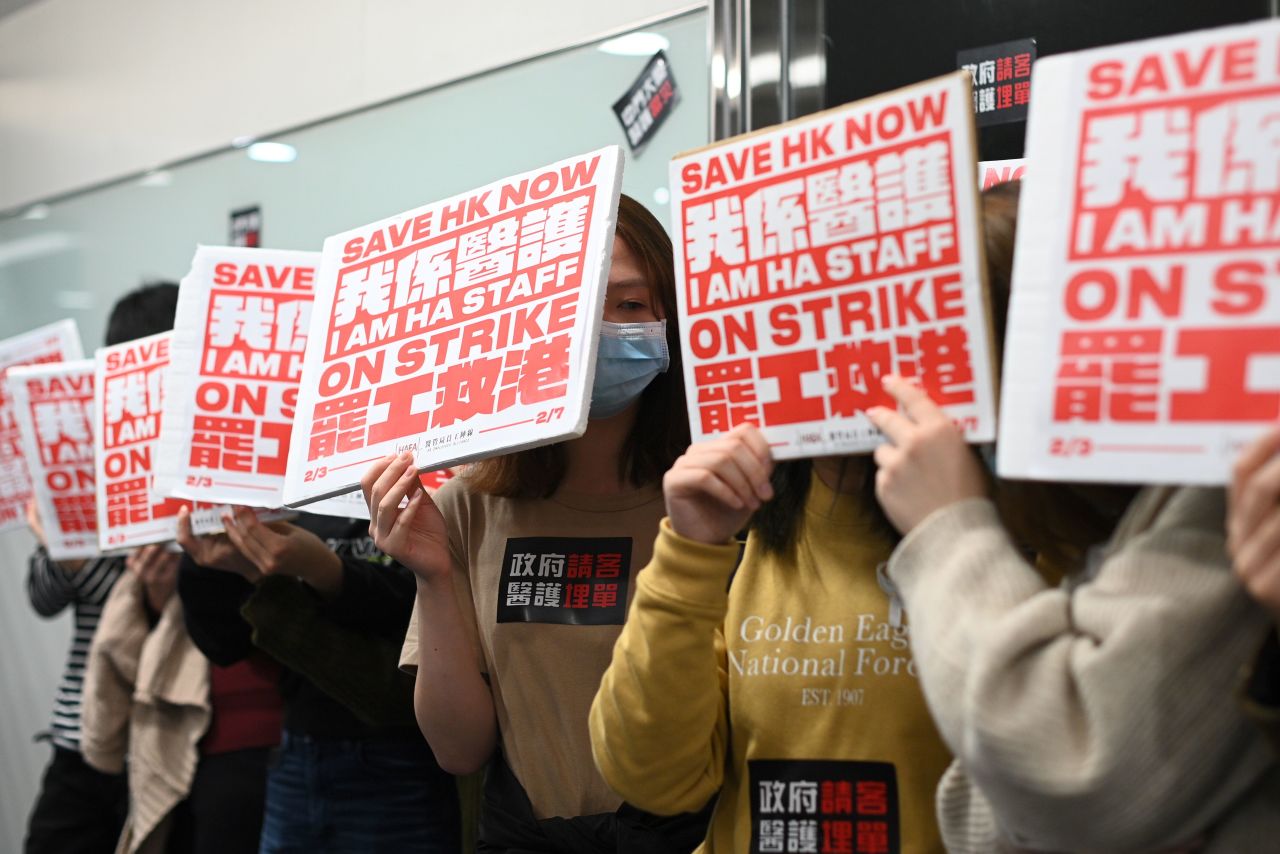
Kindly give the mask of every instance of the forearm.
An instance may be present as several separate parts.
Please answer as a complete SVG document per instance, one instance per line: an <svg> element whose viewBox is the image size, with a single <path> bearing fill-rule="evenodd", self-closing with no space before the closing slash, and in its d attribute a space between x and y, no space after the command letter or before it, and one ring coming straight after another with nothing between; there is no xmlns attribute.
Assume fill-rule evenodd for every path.
<svg viewBox="0 0 1280 854"><path fill-rule="evenodd" d="M455 775L471 774L483 768L497 746L498 730L492 694L477 665L478 653L470 642L454 591L452 577L445 575L432 581L418 583L417 614L419 659L414 694L415 712L419 726L442 768Z"/></svg>
<svg viewBox="0 0 1280 854"><path fill-rule="evenodd" d="M670 814L698 810L712 797L722 784L728 728L725 706L726 677L719 631L727 608L726 584L738 551L737 545L709 546L678 538L664 521L651 563L638 574L636 596L591 710L590 725L595 762L609 785L631 804L655 813Z"/></svg>
<svg viewBox="0 0 1280 854"><path fill-rule="evenodd" d="M1254 616L1232 583L1222 557L1221 536L1174 521L1166 529L1137 536L1104 561L1096 576L1072 591L1047 588L1008 540L989 502L972 500L941 511L911 533L895 553L889 569L906 605L921 682L943 736L996 809L1003 825L1045 847L1081 841L1083 832L1102 849L1137 848L1182 841L1255 778L1262 765L1235 761L1249 749L1240 713L1223 700L1241 658L1258 637L1248 630Z"/></svg>
<svg viewBox="0 0 1280 854"><path fill-rule="evenodd" d="M34 610L41 616L53 617L74 600L75 590L70 574L64 571L61 566L50 558L44 548L40 547L35 550L29 559L29 569L27 583L28 596Z"/></svg>

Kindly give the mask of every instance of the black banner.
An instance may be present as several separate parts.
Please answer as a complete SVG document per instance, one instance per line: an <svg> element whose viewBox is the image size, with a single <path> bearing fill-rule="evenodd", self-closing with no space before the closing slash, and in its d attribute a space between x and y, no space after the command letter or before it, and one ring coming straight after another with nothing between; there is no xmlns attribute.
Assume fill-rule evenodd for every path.
<svg viewBox="0 0 1280 854"><path fill-rule="evenodd" d="M889 762L814 760L748 760L752 829L751 854L791 854L795 852L846 852L850 854L897 854L900 850L899 814L895 767Z"/></svg>
<svg viewBox="0 0 1280 854"><path fill-rule="evenodd" d="M496 623L522 622L579 625L621 625L625 620L632 548L632 538L525 537L508 539L500 579Z"/></svg>
<svg viewBox="0 0 1280 854"><path fill-rule="evenodd" d="M664 52L660 51L651 58L643 71L624 96L614 103L613 109L626 134L631 150L636 151L649 140L669 115L678 99L676 84Z"/></svg>
<svg viewBox="0 0 1280 854"><path fill-rule="evenodd" d="M957 52L957 65L970 73L973 80L973 93L976 122L979 127L1025 120L1029 104L1032 66L1036 57L1036 39L1027 38Z"/></svg>

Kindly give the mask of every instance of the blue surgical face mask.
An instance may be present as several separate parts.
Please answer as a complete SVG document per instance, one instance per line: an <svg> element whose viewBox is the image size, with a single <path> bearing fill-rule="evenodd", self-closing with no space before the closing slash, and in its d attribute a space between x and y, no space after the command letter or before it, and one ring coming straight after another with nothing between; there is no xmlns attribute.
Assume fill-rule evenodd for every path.
<svg viewBox="0 0 1280 854"><path fill-rule="evenodd" d="M596 368L589 415L590 419L608 418L619 413L636 400L657 375L667 370L670 363L666 334L666 320L630 324L603 321L600 333Z"/></svg>

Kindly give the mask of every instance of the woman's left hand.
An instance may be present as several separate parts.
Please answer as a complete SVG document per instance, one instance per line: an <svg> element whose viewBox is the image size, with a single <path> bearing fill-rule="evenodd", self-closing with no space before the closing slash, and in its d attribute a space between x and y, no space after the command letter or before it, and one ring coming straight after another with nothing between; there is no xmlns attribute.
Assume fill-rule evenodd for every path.
<svg viewBox="0 0 1280 854"><path fill-rule="evenodd" d="M264 576L281 574L295 576L323 594L335 595L341 590L343 567L341 559L318 536L295 525L285 522L263 524L251 508L239 506L223 516L226 534L237 550L256 566Z"/></svg>
<svg viewBox="0 0 1280 854"><path fill-rule="evenodd" d="M876 406L866 412L870 420L890 441L877 448L874 455L878 468L876 483L877 496L890 521L905 535L936 510L964 500L986 495L986 477L974 454L966 444L962 432L922 389L899 377L885 376L884 388L902 407L902 412Z"/></svg>

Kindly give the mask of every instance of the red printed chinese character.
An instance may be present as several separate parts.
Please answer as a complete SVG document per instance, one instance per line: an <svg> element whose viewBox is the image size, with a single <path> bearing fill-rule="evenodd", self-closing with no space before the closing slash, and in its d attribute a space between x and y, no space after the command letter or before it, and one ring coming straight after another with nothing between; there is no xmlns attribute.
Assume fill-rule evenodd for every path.
<svg viewBox="0 0 1280 854"><path fill-rule="evenodd" d="M920 378L921 384L935 402L940 405L971 403L975 398L972 367L967 331L963 325L956 324L937 329L924 329L918 337Z"/></svg>
<svg viewBox="0 0 1280 854"><path fill-rule="evenodd" d="M369 405L370 391L366 390L320 402L316 405L308 453L308 461L313 460L337 453L362 447L366 421L366 411Z"/></svg>
<svg viewBox="0 0 1280 854"><path fill-rule="evenodd" d="M572 609L585 609L589 607L591 591L591 585L586 583L579 583L575 584L564 584L564 591L565 607Z"/></svg>
<svg viewBox="0 0 1280 854"><path fill-rule="evenodd" d="M501 357L475 359L471 361L450 366L439 375L437 405L432 414L432 427L445 427L457 422L467 420L477 415L492 414L495 409L495 393L503 361Z"/></svg>
<svg viewBox="0 0 1280 854"><path fill-rule="evenodd" d="M824 398L806 396L802 384L802 375L819 370L817 351L809 350L761 357L757 360L760 381L777 380L778 400L762 405L765 422L770 425L776 425L821 420L825 418Z"/></svg>
<svg viewBox="0 0 1280 854"><path fill-rule="evenodd" d="M858 821L857 826L857 844L856 851L860 854L887 854L890 850L888 824L884 821Z"/></svg>
<svg viewBox="0 0 1280 854"><path fill-rule="evenodd" d="M853 812L853 785L848 781L824 781L821 785L821 812L828 815L850 814Z"/></svg>
<svg viewBox="0 0 1280 854"><path fill-rule="evenodd" d="M1109 329L1064 333L1055 394L1054 420L1062 422L1075 421L1153 421L1157 419L1162 333L1159 329Z"/></svg>
<svg viewBox="0 0 1280 854"><path fill-rule="evenodd" d="M861 815L886 815L888 811L888 791L887 786L884 782L874 781L860 781L857 785L857 812Z"/></svg>
<svg viewBox="0 0 1280 854"><path fill-rule="evenodd" d="M591 607L596 608L613 608L617 603L617 583L608 583L606 584L599 584L592 588Z"/></svg>
<svg viewBox="0 0 1280 854"><path fill-rule="evenodd" d="M822 822L822 854L854 854L854 826L852 821L846 820L827 820Z"/></svg>
<svg viewBox="0 0 1280 854"><path fill-rule="evenodd" d="M1280 326L1267 327L1216 329L1183 329L1177 333L1176 348L1178 356L1205 360L1205 388L1197 391L1177 391L1172 394L1170 419L1174 422L1222 422L1275 421L1280 415L1280 394L1273 379L1270 390L1250 389L1248 381L1250 360L1256 356L1274 356L1280 353Z"/></svg>
<svg viewBox="0 0 1280 854"><path fill-rule="evenodd" d="M1013 73L1015 78L1020 78L1030 76L1032 62L1030 52L1025 52L1014 55L1013 59L1014 63Z"/></svg>
<svg viewBox="0 0 1280 854"><path fill-rule="evenodd" d="M996 105L999 110L1008 109L1013 106L1013 84L1004 84L996 87Z"/></svg>
<svg viewBox="0 0 1280 854"><path fill-rule="evenodd" d="M1013 57L999 57L996 61L996 81L1003 81L1012 79L1014 75L1013 66Z"/></svg>
<svg viewBox="0 0 1280 854"><path fill-rule="evenodd" d="M593 555L590 553L572 553L568 555L567 566L567 577L571 579L582 578L591 578L593 573Z"/></svg>
<svg viewBox="0 0 1280 854"><path fill-rule="evenodd" d="M622 555L619 553L604 553L596 555L596 577L601 579L608 578L618 578L622 570Z"/></svg>
<svg viewBox="0 0 1280 854"><path fill-rule="evenodd" d="M518 385L519 399L522 404L533 404L563 396L566 389L569 370L569 334L565 333L533 342L526 351Z"/></svg>
<svg viewBox="0 0 1280 854"><path fill-rule="evenodd" d="M832 372L834 389L830 401L832 417L843 416L847 417L875 406L897 406L892 397L883 388L882 377L894 373L891 347L888 342L865 339L844 342L833 345L824 355L825 366Z"/></svg>
<svg viewBox="0 0 1280 854"><path fill-rule="evenodd" d="M1023 81L1014 83L1014 91L1013 98L1015 106L1029 105L1030 85L1030 81Z"/></svg>

